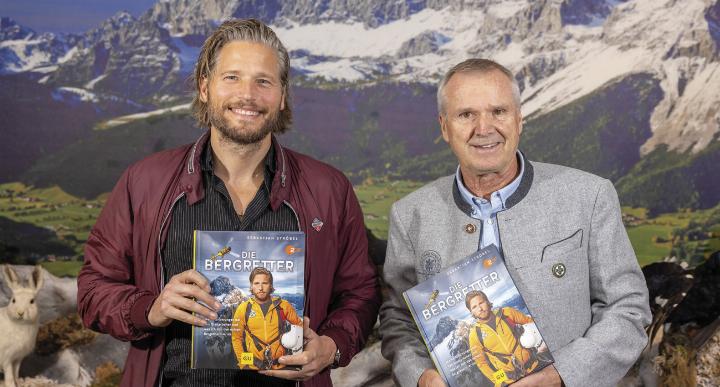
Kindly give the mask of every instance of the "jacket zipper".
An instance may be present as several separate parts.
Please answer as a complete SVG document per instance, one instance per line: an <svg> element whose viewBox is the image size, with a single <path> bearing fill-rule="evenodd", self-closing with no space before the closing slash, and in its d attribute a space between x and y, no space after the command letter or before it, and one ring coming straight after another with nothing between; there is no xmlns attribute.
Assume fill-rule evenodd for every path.
<svg viewBox="0 0 720 387"><path fill-rule="evenodd" d="M284 200L283 203L289 207L293 213L295 217L299 231L302 231L301 225L297 213L287 200ZM305 292L304 309L303 315L306 316L308 315L308 303L307 292L304 288ZM300 387L301 383L297 380L294 387ZM308 249L307 239L306 240L305 250L307 253ZM283 184L284 182L284 173L282 176ZM305 271L307 268L304 264ZM284 156L283 158L283 164L284 162ZM307 255L306 258L307 260Z"/></svg>
<svg viewBox="0 0 720 387"><path fill-rule="evenodd" d="M162 291L164 287L165 277L164 269L163 264L161 250L162 241L161 240L164 228L174 207L179 200L184 196L185 196L185 192L181 192L174 200L164 218L159 231L157 244L159 263L160 263L161 275L160 290Z"/></svg>
<svg viewBox="0 0 720 387"><path fill-rule="evenodd" d="M157 245L157 252L161 275L160 286L160 291L164 290L165 276L163 262L161 251L161 241L163 233L163 230L172 211L177 202L185 195L185 192L181 192L174 200L171 205L164 217L159 230ZM158 380L158 387L162 387L163 379L163 371L165 359L165 355L163 353L162 359L163 359L160 365L160 374Z"/></svg>
<svg viewBox="0 0 720 387"><path fill-rule="evenodd" d="M297 213L287 200L284 200L283 203L289 207L293 213L295 217L297 223L298 231L302 231L301 225ZM304 306L304 311L303 315L306 316L308 310L307 297L305 297ZM309 251L308 250L308 242L306 238L305 252ZM307 269L306 268L304 264L304 269ZM307 261L307 255L305 258L306 258Z"/></svg>

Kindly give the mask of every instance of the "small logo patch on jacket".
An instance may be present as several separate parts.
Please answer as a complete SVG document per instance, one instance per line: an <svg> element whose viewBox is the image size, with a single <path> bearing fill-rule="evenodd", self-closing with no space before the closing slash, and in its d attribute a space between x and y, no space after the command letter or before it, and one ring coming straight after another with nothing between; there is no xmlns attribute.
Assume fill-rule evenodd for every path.
<svg viewBox="0 0 720 387"><path fill-rule="evenodd" d="M426 250L421 256L419 262L418 274L422 275L426 279L440 272L442 265L441 255L437 252L432 250Z"/></svg>
<svg viewBox="0 0 720 387"><path fill-rule="evenodd" d="M312 223L311 226L318 232L320 231L324 223L318 218L314 218Z"/></svg>

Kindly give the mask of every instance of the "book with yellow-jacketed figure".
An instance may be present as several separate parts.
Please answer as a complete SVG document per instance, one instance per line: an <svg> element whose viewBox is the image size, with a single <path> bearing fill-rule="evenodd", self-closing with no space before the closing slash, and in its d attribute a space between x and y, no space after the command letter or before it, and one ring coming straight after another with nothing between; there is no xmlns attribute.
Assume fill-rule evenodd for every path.
<svg viewBox="0 0 720 387"><path fill-rule="evenodd" d="M240 369L248 370L297 369L292 366L279 365L278 359L282 356L296 354L302 351L303 345L302 323L305 303L304 284L305 252L305 234L301 232L265 231L250 232L240 231L204 231L196 230L194 236L194 247L193 268L206 277L210 284L211 294L221 304L216 321L208 320L206 327L192 326L191 368Z"/></svg>
<svg viewBox="0 0 720 387"><path fill-rule="evenodd" d="M495 245L490 245L455 263L403 293L403 296L439 373L450 387L505 386L540 370L554 361L526 304L507 270L502 256Z"/></svg>

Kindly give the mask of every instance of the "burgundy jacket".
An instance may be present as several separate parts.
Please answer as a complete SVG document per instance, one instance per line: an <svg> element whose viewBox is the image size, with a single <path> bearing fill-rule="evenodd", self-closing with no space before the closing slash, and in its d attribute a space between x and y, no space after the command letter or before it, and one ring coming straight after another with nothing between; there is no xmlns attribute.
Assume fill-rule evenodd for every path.
<svg viewBox="0 0 720 387"><path fill-rule="evenodd" d="M129 167L123 174L108 198L107 202L89 236L85 249L85 262L78 276L78 309L85 326L131 343L122 378L121 386L157 386L164 355L164 330L150 326L147 315L162 286L161 252L175 203L183 197L192 205L202 199L204 194L200 155L209 137L207 132L193 144L155 154ZM277 170L271 187L270 202L273 211L285 202L295 211L302 231L306 233L305 287L306 301L305 315L310 318L312 329L333 339L341 353L340 366L346 366L355 354L361 350L376 320L380 299L376 270L369 260L363 216L351 184L342 173L328 165L282 147L273 136ZM330 371L325 370L303 384L305 386L331 386Z"/></svg>

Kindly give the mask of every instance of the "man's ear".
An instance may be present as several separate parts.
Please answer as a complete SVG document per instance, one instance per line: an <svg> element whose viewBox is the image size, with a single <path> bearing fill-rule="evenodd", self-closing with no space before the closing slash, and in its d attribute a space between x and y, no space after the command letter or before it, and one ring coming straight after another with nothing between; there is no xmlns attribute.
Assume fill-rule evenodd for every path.
<svg viewBox="0 0 720 387"><path fill-rule="evenodd" d="M282 91L281 100L280 111L283 111L285 108L285 104L287 92L285 87Z"/></svg>
<svg viewBox="0 0 720 387"><path fill-rule="evenodd" d="M523 128L523 117L522 112L518 112L518 125L519 131L518 129L518 134L519 136L522 132Z"/></svg>
<svg viewBox="0 0 720 387"><path fill-rule="evenodd" d="M442 136L445 142L449 143L449 135L446 127L447 121L446 117L443 116L443 113L439 113L438 117L438 121L440 125L441 131Z"/></svg>
<svg viewBox="0 0 720 387"><path fill-rule="evenodd" d="M199 89L199 96L200 100L204 103L207 103L208 99L208 78L207 76L203 76L200 80Z"/></svg>

